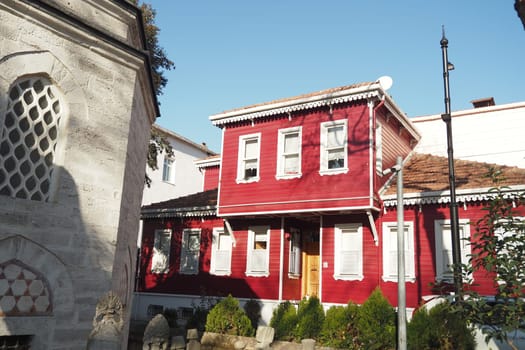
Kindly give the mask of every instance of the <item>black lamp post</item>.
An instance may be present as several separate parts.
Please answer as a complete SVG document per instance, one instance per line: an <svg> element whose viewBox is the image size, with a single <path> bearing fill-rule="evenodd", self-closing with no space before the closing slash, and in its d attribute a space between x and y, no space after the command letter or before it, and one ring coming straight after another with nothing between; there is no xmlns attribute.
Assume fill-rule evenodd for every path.
<svg viewBox="0 0 525 350"><path fill-rule="evenodd" d="M453 151L452 130L451 119L449 81L449 70L453 70L454 66L449 62L447 53L448 41L445 36L444 27L442 37L440 42L442 51L443 67L445 113L441 116L443 121L446 123L447 137L448 166L449 170L450 202L450 211L451 233L452 242L453 268L454 283L456 298L462 298L462 283L461 260L460 242L458 218L458 209L456 199L454 163Z"/></svg>

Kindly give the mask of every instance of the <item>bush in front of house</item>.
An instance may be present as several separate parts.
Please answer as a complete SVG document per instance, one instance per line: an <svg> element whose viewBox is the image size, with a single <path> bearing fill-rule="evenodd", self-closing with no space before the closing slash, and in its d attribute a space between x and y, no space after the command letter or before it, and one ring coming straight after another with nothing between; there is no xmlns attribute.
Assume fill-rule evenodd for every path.
<svg viewBox="0 0 525 350"><path fill-rule="evenodd" d="M379 289L375 289L372 293L359 309L358 326L360 344L363 349L376 350L396 349L396 311L390 304Z"/></svg>
<svg viewBox="0 0 525 350"><path fill-rule="evenodd" d="M327 310L325 318L319 337L321 343L326 346L343 349L359 349L359 334L357 326L357 323L359 311L359 306L354 303L350 302L345 306L332 306Z"/></svg>
<svg viewBox="0 0 525 350"><path fill-rule="evenodd" d="M459 313L452 311L448 302L444 302L435 306L429 310L421 308L416 311L407 326L407 341L408 349L413 350L433 350L458 349L471 350L475 349L475 342L472 330L468 326Z"/></svg>
<svg viewBox="0 0 525 350"><path fill-rule="evenodd" d="M206 321L206 331L211 332L231 335L246 336L254 336L254 329L249 318L241 307L237 299L234 298L230 295L216 304L209 312Z"/></svg>
<svg viewBox="0 0 525 350"><path fill-rule="evenodd" d="M275 334L274 338L278 340L289 341L293 341L294 339L295 329L298 321L297 316L297 312L295 306L289 301L285 301L280 303L276 309L274 309L270 322L270 326L274 328Z"/></svg>
<svg viewBox="0 0 525 350"><path fill-rule="evenodd" d="M317 296L313 296L308 298L303 298L299 304L297 312L297 316L298 320L295 333L296 338L301 339L305 339L309 338L314 339L318 339L323 324L325 319L325 315L324 310Z"/></svg>

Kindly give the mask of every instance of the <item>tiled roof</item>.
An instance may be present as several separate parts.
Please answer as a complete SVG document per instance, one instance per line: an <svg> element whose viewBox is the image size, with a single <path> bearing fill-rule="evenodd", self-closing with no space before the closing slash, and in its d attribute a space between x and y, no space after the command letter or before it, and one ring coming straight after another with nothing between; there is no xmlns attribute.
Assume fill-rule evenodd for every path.
<svg viewBox="0 0 525 350"><path fill-rule="evenodd" d="M217 189L213 189L193 194L143 206L141 212L143 218L158 217L178 217L215 215L217 200Z"/></svg>
<svg viewBox="0 0 525 350"><path fill-rule="evenodd" d="M403 168L403 193L420 193L429 192L448 191L449 185L448 158L444 157L414 153ZM498 184L502 186L520 186L525 185L525 169L514 167L456 159L454 164L456 191L489 188L495 187L495 185L487 175L490 168L495 168L501 171L503 180ZM383 194L386 196L396 194L396 180L395 177L393 181Z"/></svg>

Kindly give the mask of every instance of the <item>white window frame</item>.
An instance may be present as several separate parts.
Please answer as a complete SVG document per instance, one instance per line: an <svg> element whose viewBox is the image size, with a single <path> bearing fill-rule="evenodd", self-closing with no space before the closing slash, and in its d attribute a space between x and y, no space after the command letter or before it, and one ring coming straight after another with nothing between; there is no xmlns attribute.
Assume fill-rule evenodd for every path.
<svg viewBox="0 0 525 350"><path fill-rule="evenodd" d="M453 282L453 270L449 267L453 264L451 229L451 219L445 220L435 220L434 224L435 240L436 275L436 281ZM460 239L461 259L461 264L467 264L471 253L470 240L471 235L470 234L470 223L468 219L458 219L458 226ZM451 262L445 266L444 253L445 255L444 243L450 246L449 247L448 260ZM469 241L467 242L466 237Z"/></svg>
<svg viewBox="0 0 525 350"><path fill-rule="evenodd" d="M170 157L167 155L164 156L163 166L162 177L162 181L167 183L174 184L175 182L175 159L172 157Z"/></svg>
<svg viewBox="0 0 525 350"><path fill-rule="evenodd" d="M348 120L344 119L340 120L325 122L321 123L320 142L320 175L333 175L340 174L348 172L348 128L347 121ZM329 147L328 143L328 139L329 129L343 126L344 136L343 134L344 141L344 145L337 147ZM344 163L343 167L337 168L329 168L328 161L329 163L329 152L339 148L343 148L343 159Z"/></svg>
<svg viewBox="0 0 525 350"><path fill-rule="evenodd" d="M278 130L278 138L277 161L277 166L276 179L286 179L297 178L301 177L302 147L302 126L283 129ZM285 140L288 135L297 135L298 139L297 145L297 149L292 151L285 152ZM286 159L293 156L297 156L297 161L298 167L297 171L288 173L285 171Z"/></svg>
<svg viewBox="0 0 525 350"><path fill-rule="evenodd" d="M181 249L181 254L180 267L179 272L182 274L198 274L199 270L200 247L201 243L201 229L184 229L182 234ZM190 238L196 236L198 237L198 245L194 247L190 247Z"/></svg>
<svg viewBox="0 0 525 350"><path fill-rule="evenodd" d="M383 275L382 277L383 281L398 282L397 259L398 254L397 239L397 222L383 222ZM404 221L404 239L405 247L404 251L405 259L405 282L415 282L415 262L414 239L414 224L410 221Z"/></svg>
<svg viewBox="0 0 525 350"><path fill-rule="evenodd" d="M376 149L376 172L380 175L382 176L383 172L383 137L382 132L383 134L383 128L382 124L378 123L376 125L375 141Z"/></svg>
<svg viewBox="0 0 525 350"><path fill-rule="evenodd" d="M364 279L363 270L363 232L361 224L339 224L334 226L334 279L339 280L355 280L360 281ZM343 242L349 239L352 241L352 247L345 247ZM352 258L355 264L351 264L351 269L347 270L349 262Z"/></svg>
<svg viewBox="0 0 525 350"><path fill-rule="evenodd" d="M299 278L301 275L301 249L300 230L295 228L290 229L289 254L289 261L288 274L289 278Z"/></svg>
<svg viewBox="0 0 525 350"><path fill-rule="evenodd" d="M248 230L247 250L246 273L247 276L258 277L265 277L269 276L270 238L270 226L251 226ZM265 249L256 249L255 245L257 241L262 242L266 242Z"/></svg>
<svg viewBox="0 0 525 350"><path fill-rule="evenodd" d="M255 134L244 135L239 137L238 161L237 172L237 183L246 183L255 182L259 181L260 177L260 161L261 139L261 133L253 133ZM252 140L257 140L257 153L256 157L248 158L245 153L246 145L249 141L254 141ZM256 161L256 169L257 173L256 176L251 177L247 177L245 171L245 164L250 161Z"/></svg>
<svg viewBox="0 0 525 350"><path fill-rule="evenodd" d="M231 274L231 267L232 245L233 247L231 236L223 227L214 227L212 235L212 249L211 254L210 273L214 275L227 276Z"/></svg>
<svg viewBox="0 0 525 350"><path fill-rule="evenodd" d="M169 229L158 229L154 231L154 241L152 258L151 269L151 273L158 274L163 274L168 273L169 269L170 255L171 245L172 231Z"/></svg>

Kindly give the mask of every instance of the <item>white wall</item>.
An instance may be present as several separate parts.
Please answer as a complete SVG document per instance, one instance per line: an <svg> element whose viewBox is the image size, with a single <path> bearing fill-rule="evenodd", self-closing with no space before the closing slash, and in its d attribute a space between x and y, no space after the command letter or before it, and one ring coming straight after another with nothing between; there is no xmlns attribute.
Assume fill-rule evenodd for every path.
<svg viewBox="0 0 525 350"><path fill-rule="evenodd" d="M144 189L142 204L145 205L163 201L187 195L199 192L203 190L203 173L195 166L194 161L205 158L216 153L211 151L204 146L187 139L173 132L155 125L154 127L166 136L173 148L174 154L174 179L173 183L166 182L162 180L164 160L165 156L164 152L157 157L158 170L153 171L147 167L146 171L152 181L151 186Z"/></svg>
<svg viewBox="0 0 525 350"><path fill-rule="evenodd" d="M525 168L525 143L524 139L525 121L525 102L479 108L462 111L453 112L452 125L454 158L475 161ZM420 132L422 137L415 150L420 153L426 153L447 157L447 144L446 125L442 120L440 115L412 118L411 120Z"/></svg>

